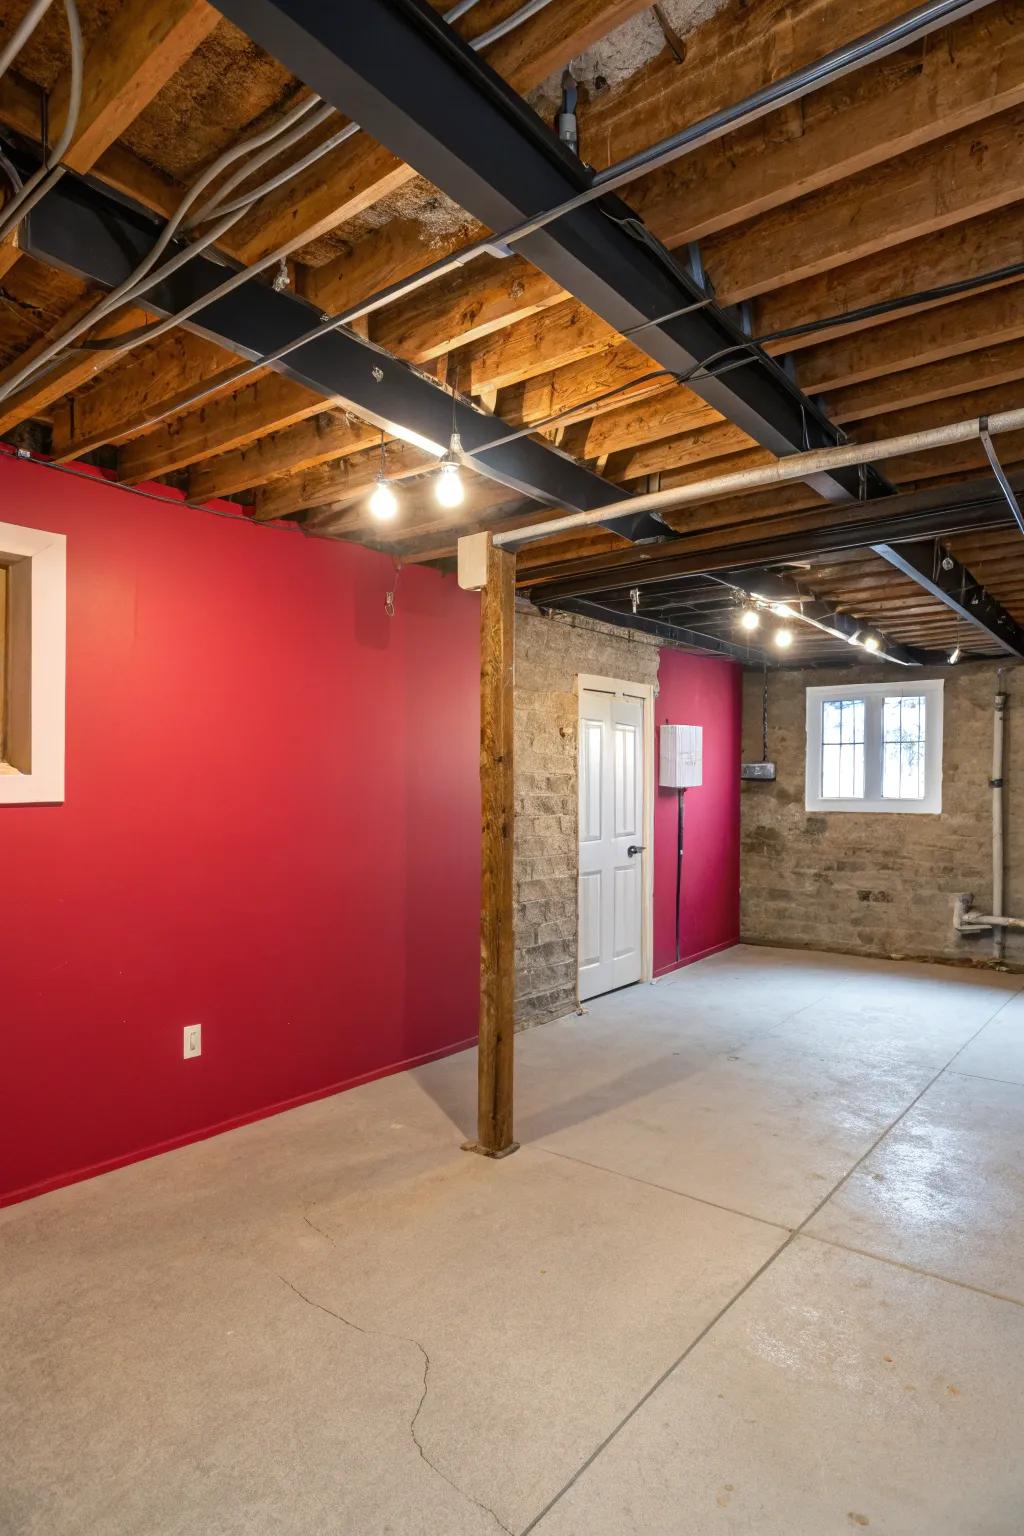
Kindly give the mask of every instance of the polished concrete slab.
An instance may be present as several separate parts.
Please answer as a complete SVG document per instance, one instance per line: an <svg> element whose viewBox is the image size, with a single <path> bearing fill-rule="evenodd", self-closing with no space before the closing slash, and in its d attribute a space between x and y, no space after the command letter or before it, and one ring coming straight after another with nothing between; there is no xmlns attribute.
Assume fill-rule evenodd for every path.
<svg viewBox="0 0 1024 1536"><path fill-rule="evenodd" d="M780 1533L821 1536L870 1526L891 1536L1018 1536L1024 1499L1015 1398L1024 1363L1021 1031L1020 977L739 947L658 982L595 1000L584 1013L517 1037L519 1154L497 1164L458 1151L473 1120L475 1059L469 1052L0 1212L0 1529L4 1536L348 1536L475 1536L480 1533Z"/></svg>

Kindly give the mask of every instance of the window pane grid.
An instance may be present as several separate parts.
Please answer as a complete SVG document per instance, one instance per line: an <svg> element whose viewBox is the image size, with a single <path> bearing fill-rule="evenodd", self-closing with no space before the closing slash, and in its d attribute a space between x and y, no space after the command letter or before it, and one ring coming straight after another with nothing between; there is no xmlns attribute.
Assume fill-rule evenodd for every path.
<svg viewBox="0 0 1024 1536"><path fill-rule="evenodd" d="M925 792L926 703L922 695L899 695L884 698L883 707L882 754L882 796L888 799L923 799Z"/></svg>
<svg viewBox="0 0 1024 1536"><path fill-rule="evenodd" d="M835 699L822 702L822 736L820 792L823 799L864 799L865 739L865 705L863 699Z"/></svg>

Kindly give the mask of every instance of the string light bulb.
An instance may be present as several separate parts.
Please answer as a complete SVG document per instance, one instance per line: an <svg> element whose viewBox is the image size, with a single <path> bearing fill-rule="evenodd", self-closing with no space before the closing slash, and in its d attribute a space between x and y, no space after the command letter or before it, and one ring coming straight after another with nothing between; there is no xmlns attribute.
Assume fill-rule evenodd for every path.
<svg viewBox="0 0 1024 1536"><path fill-rule="evenodd" d="M760 623L760 616L756 608L752 606L747 606L742 610L739 621L742 628L748 631L752 631L758 628Z"/></svg>
<svg viewBox="0 0 1024 1536"><path fill-rule="evenodd" d="M775 630L773 636L774 644L780 649L787 649L792 645L793 639L793 631L784 625Z"/></svg>
<svg viewBox="0 0 1024 1536"><path fill-rule="evenodd" d="M396 516L398 509L398 500L386 478L386 451L384 434L382 431L380 450L380 465L368 503L369 512L378 521L390 521Z"/></svg>

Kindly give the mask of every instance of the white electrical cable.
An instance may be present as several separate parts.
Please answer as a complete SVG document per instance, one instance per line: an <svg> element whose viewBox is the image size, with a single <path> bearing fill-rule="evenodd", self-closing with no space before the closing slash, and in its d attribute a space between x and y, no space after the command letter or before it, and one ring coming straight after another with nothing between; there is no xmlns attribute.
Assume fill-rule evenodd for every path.
<svg viewBox="0 0 1024 1536"><path fill-rule="evenodd" d="M264 196L293 178L325 155L360 131L358 124L350 123L306 153L303 157L289 165L269 180L260 184L256 189L240 196L223 208L222 213L250 207ZM219 204L227 188L218 193L215 206ZM327 108L327 115L333 115L333 108ZM204 210L202 217L208 217L208 210ZM309 131L315 126L311 122Z"/></svg>
<svg viewBox="0 0 1024 1536"><path fill-rule="evenodd" d="M36 0L9 39L0 56L0 79L5 75L14 59L24 46L51 5L54 0Z"/></svg>
<svg viewBox="0 0 1024 1536"><path fill-rule="evenodd" d="M75 0L64 0L70 47L70 71L68 101L64 127L50 154L26 182L4 210L0 226L0 242L4 239L34 205L64 173L64 168L59 163L73 139L77 126L81 103L84 51L81 27Z"/></svg>
<svg viewBox="0 0 1024 1536"><path fill-rule="evenodd" d="M314 96L297 107L276 125L277 133L271 135L269 142L258 153L232 173L204 204L192 214L185 227L189 229L206 220L219 210L223 212L232 211L234 206L247 207L268 189L262 184L258 187L240 195L230 209L222 207L224 200L260 168L327 121L334 113L334 109L326 104L322 105L310 116L311 109L317 106L319 98Z"/></svg>
<svg viewBox="0 0 1024 1536"><path fill-rule="evenodd" d="M277 140L315 107L320 99L313 97L292 108L282 119L223 152L198 179L186 194L151 249L129 276L47 348L0 387L0 400L6 399L48 369L76 339L120 305L147 291L219 238L241 217L244 207L223 216L200 238L185 248L155 273L151 270L170 242L192 204L226 167L252 149L268 144L277 152ZM147 328L146 340L159 328Z"/></svg>
<svg viewBox="0 0 1024 1536"><path fill-rule="evenodd" d="M527 0L526 4L510 16L473 40L470 45L475 50L483 49L509 33L550 4L552 0Z"/></svg>

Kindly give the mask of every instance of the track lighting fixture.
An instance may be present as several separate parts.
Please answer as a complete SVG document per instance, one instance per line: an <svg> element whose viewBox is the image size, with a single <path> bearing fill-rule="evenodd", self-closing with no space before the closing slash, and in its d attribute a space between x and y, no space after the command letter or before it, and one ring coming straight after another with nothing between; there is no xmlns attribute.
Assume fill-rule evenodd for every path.
<svg viewBox="0 0 1024 1536"><path fill-rule="evenodd" d="M377 521L389 521L396 516L398 509L398 500L386 478L386 449L383 431L381 435L379 470L367 505L371 514Z"/></svg>

